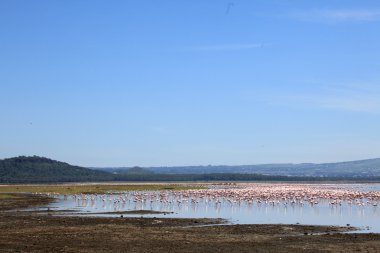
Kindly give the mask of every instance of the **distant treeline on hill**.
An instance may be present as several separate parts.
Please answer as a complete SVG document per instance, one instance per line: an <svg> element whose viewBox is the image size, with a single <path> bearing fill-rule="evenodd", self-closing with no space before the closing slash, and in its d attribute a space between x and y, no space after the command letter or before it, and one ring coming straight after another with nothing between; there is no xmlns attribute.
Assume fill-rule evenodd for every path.
<svg viewBox="0 0 380 253"><path fill-rule="evenodd" d="M307 177L285 176L254 174L230 173L209 173L207 174L146 174L142 175L134 174L119 174L115 177L114 181L294 181L308 181L312 182L321 181L380 181L380 177L362 178L333 177Z"/></svg>
<svg viewBox="0 0 380 253"><path fill-rule="evenodd" d="M19 157L0 160L0 183L44 183L67 182L103 181L112 180L112 174L106 172L93 170L77 166L73 166L69 164L53 160L47 158L34 156L30 157L21 156Z"/></svg>
<svg viewBox="0 0 380 253"><path fill-rule="evenodd" d="M0 160L0 183L4 184L9 183L49 183L72 182L96 182L119 181L212 181L380 181L380 177L322 177L300 176L266 175L254 173L214 173L174 174L152 173L151 171L138 167L131 168L120 172L109 172L90 169L77 166L73 166L69 164L37 156L29 157L19 157Z"/></svg>
<svg viewBox="0 0 380 253"><path fill-rule="evenodd" d="M160 174L208 174L219 173L242 174L257 174L296 177L330 177L363 178L380 177L380 159L368 159L366 160L348 161L344 162L330 163L322 163L318 164L314 163L288 164L269 164L247 165L234 165L230 166L224 165L194 166L183 166L161 167L150 167L144 168L145 172ZM131 168L122 168L95 168L98 170L122 174L130 170Z"/></svg>

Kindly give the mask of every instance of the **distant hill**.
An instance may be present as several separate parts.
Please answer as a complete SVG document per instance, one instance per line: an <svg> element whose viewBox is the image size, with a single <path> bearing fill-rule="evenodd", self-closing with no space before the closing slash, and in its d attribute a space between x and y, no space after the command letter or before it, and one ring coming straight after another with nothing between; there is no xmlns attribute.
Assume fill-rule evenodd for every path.
<svg viewBox="0 0 380 253"><path fill-rule="evenodd" d="M140 167L135 166L135 167L130 168L122 171L122 172L127 174L142 175L153 174L153 172L147 169Z"/></svg>
<svg viewBox="0 0 380 253"><path fill-rule="evenodd" d="M120 167L112 168L92 168L90 169L101 171L109 172L115 174L129 174L140 175L153 174L155 173L151 170L150 169L137 166L133 166L135 167Z"/></svg>
<svg viewBox="0 0 380 253"><path fill-rule="evenodd" d="M297 164L273 164L251 165L225 166L227 165L211 166L193 166L171 167L152 167L144 168L147 170L157 174L199 174L222 173L233 173L273 175L287 176L308 177L344 177L363 178L380 177L380 158L377 159L372 159L333 163L329 163L315 164L311 163ZM125 173L129 168L98 168L96 169L118 173Z"/></svg>
<svg viewBox="0 0 380 253"><path fill-rule="evenodd" d="M42 157L35 156L31 157L20 156L20 157L6 159L0 160L0 183L33 183L56 182L70 182L93 181L103 181L112 180L113 178L112 174L107 172L97 171L86 168L80 167Z"/></svg>
<svg viewBox="0 0 380 253"><path fill-rule="evenodd" d="M380 181L380 159L375 159L349 162L320 164L278 164L256 165L228 166L200 166L178 167L159 167L143 168L139 167L123 168L112 168L92 169L76 166L42 157L35 156L31 157L20 156L18 157L0 160L0 184L15 183L48 183L71 182L129 181L324 181L328 180L335 181L339 180L364 181Z"/></svg>

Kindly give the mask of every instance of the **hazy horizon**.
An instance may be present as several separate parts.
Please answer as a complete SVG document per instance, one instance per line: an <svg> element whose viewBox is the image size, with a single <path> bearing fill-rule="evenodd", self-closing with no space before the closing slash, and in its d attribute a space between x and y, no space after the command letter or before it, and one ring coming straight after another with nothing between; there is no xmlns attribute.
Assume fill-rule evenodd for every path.
<svg viewBox="0 0 380 253"><path fill-rule="evenodd" d="M0 159L22 155L38 155L86 167L165 166L222 164L227 165L277 163L316 163L360 160L380 156L380 1L374 1L263 1L240 0L226 1L111 1L20 1L0 2L0 122Z"/></svg>

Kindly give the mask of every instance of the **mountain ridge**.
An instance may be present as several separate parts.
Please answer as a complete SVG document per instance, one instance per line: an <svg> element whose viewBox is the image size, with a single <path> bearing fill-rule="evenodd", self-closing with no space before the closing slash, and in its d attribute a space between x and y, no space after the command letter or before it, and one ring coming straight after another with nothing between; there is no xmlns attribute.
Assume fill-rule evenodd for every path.
<svg viewBox="0 0 380 253"><path fill-rule="evenodd" d="M323 163L298 163L300 164L291 163L244 165L222 165L178 166L146 167L143 168L151 173L174 174L193 174L216 173L243 173L250 174L255 173L267 175L299 176L328 177L363 177L380 176L380 158L372 158L370 159L365 159L350 161ZM94 169L117 173L122 173L132 167L107 167L105 168L91 168Z"/></svg>

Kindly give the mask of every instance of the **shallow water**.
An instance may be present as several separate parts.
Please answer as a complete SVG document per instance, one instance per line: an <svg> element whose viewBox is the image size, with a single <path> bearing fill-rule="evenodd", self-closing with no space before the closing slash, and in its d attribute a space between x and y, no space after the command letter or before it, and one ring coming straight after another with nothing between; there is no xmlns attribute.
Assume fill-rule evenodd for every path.
<svg viewBox="0 0 380 253"><path fill-rule="evenodd" d="M303 199L293 200L289 199L270 199L264 200L260 198L250 196L251 191L255 194L273 190L272 185L264 184L239 184L231 190L231 186L212 186L212 189L204 191L129 192L103 195L92 195L58 196L57 202L51 204L49 208L60 210L73 210L90 215L99 216L120 216L120 214L104 213L111 212L118 212L134 210L151 210L163 212L173 212L169 214L145 214L144 217L189 218L224 218L235 224L293 224L324 225L351 226L358 227L367 232L380 233L380 206L376 206L380 192L380 184L336 184L304 185L294 190L302 193L302 189L309 190L311 195L314 191L318 194L333 192L338 195L350 192L373 192L376 197L370 199L362 198L351 200L343 198L336 203L332 204L332 198L314 198L311 202ZM293 187L288 184L280 185L276 184L277 187ZM125 216L134 217L143 215L130 215L122 214ZM290 188L284 191L292 193ZM224 193L224 189L232 191ZM226 197L222 194L231 194ZM317 204L311 203L315 201Z"/></svg>

